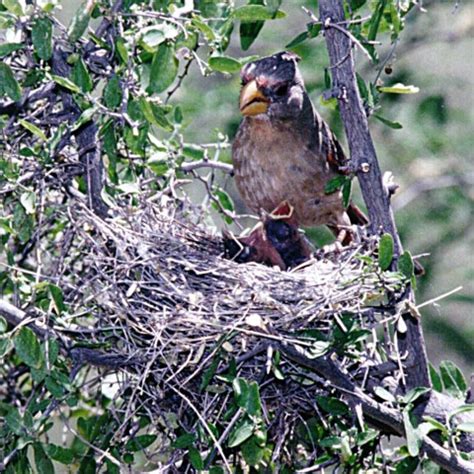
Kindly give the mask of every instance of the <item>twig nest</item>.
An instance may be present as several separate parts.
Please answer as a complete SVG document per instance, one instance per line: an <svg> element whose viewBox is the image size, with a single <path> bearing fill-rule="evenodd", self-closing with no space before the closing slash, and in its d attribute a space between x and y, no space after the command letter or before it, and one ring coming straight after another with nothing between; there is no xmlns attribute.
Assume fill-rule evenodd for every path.
<svg viewBox="0 0 474 474"><path fill-rule="evenodd" d="M132 358L141 366L154 358L163 380L178 374L180 379L208 360L223 341L228 341L228 349L236 357L252 349L260 340L297 341L304 330L315 329L326 330L339 315L350 314L358 318L365 312L373 314L373 308L367 307L366 302L382 298L389 287L392 291L402 289L400 280L378 270L374 254L375 242L369 240L310 261L290 272L253 263L239 264L224 258L222 240L200 227L176 218L156 206L148 205L132 215L122 212L120 216L104 221L85 209L78 211L77 228L83 239L94 245L83 246L90 252L86 257L89 273L76 289L82 296L74 300L87 302L87 310L94 315L94 342L112 347L126 359Z"/></svg>

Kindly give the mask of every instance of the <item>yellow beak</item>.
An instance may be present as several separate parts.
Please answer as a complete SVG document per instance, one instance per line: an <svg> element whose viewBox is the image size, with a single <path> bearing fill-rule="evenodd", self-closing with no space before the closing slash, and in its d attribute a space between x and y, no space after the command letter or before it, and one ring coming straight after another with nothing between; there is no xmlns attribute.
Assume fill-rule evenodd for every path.
<svg viewBox="0 0 474 474"><path fill-rule="evenodd" d="M269 100L258 88L256 81L252 80L242 88L240 96L240 109L241 113L245 116L252 116L267 112Z"/></svg>

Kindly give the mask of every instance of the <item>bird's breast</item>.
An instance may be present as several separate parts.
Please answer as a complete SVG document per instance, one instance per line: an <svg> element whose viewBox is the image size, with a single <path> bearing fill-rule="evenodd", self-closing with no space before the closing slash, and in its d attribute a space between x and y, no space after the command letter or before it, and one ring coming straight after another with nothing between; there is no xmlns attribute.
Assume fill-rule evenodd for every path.
<svg viewBox="0 0 474 474"><path fill-rule="evenodd" d="M341 199L338 192L328 196L324 192L325 183L334 175L325 158L319 150L310 147L309 140L294 131L290 124L275 125L267 118L243 120L233 145L232 154L235 170L236 185L246 205L255 212L262 210L270 212L286 199L294 207L297 219L303 225L317 225L328 221L328 215L332 213L335 206L341 207Z"/></svg>

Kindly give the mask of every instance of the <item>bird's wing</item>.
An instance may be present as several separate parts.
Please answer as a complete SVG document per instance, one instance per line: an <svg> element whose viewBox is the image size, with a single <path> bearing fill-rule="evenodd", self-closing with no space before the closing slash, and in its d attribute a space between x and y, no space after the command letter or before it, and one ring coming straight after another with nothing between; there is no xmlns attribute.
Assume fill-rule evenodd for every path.
<svg viewBox="0 0 474 474"><path fill-rule="evenodd" d="M315 120L316 140L317 145L320 151L326 159L331 169L336 172L342 174L348 174L347 167L348 160L339 142L328 125L316 111L314 111Z"/></svg>

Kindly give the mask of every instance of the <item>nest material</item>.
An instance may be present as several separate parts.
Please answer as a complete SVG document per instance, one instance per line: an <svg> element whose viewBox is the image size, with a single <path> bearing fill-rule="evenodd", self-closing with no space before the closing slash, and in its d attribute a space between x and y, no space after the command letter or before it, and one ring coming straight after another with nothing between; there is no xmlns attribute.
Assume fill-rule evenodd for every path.
<svg viewBox="0 0 474 474"><path fill-rule="evenodd" d="M364 303L392 291L403 291L400 279L378 271L374 254L377 241L369 239L338 252L323 255L290 272L253 263L239 264L223 258L222 239L160 207L148 205L130 215L125 210L118 217L104 221L83 208L75 210L76 230L80 235L85 266L80 272L84 276L67 296L70 306L78 313L91 315L75 322L89 327L83 342L96 344L121 363L109 364L120 375L116 400L126 400L128 405L117 409L129 416L144 408L152 418L161 417L164 409L172 409L174 413L192 406L208 423L216 423L232 399L232 386L215 388L215 397L203 396L203 390L215 374L225 374L233 360L238 366L238 375L251 380L261 380L262 374L269 371L268 349L275 343L291 345L314 357L319 347L308 331L328 332L347 313L361 321L361 327L371 328L378 324L377 309ZM305 392L299 380L289 378L283 383L268 383L261 391L262 403L266 404L265 412L271 412L277 403L280 415L274 414L272 425L278 427L279 415L301 417L302 410L313 411L314 391Z"/></svg>
<svg viewBox="0 0 474 474"><path fill-rule="evenodd" d="M156 207L148 207L128 217L125 213L112 220L104 221L85 211L79 220L89 225L77 225L84 239L93 243L86 258L88 271L78 287L82 299L88 301L96 320L95 342L105 342L116 336L119 345L115 346L125 358L151 352L167 363L163 365L163 377L171 377L187 360L187 369L191 370L201 359L197 353L207 354L224 335L234 334L232 350L238 354L247 350L261 338L283 340L295 338L295 332L311 328L322 328L331 324L334 318L345 313L360 315L365 311L364 302L369 297L385 293L388 287L399 287L399 280L388 281L367 262L374 253L374 241L368 241L308 262L298 269L288 272L254 263L238 264L223 258L221 239L198 227L177 219ZM299 341L304 345L304 336Z"/></svg>

